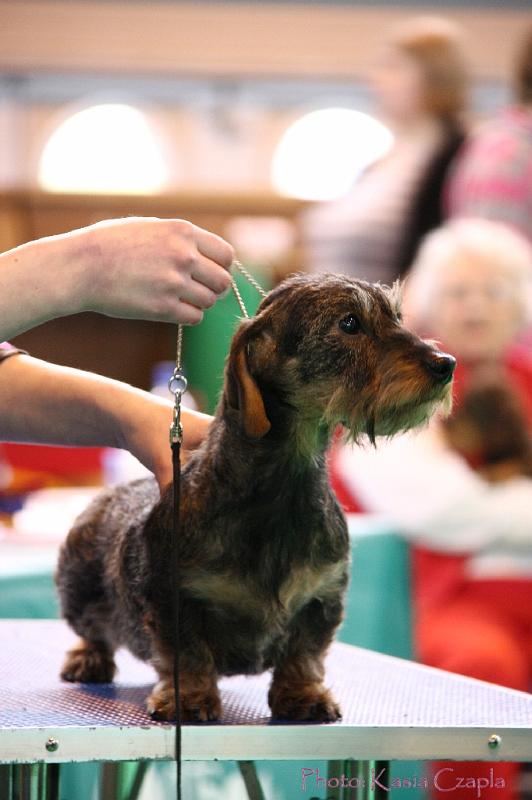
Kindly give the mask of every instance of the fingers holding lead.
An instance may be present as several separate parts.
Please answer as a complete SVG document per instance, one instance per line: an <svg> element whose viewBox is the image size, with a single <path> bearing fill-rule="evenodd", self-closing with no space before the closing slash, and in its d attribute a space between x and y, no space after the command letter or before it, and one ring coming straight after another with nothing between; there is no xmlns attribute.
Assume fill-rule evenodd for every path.
<svg viewBox="0 0 532 800"><path fill-rule="evenodd" d="M192 268L191 275L193 279L206 287L217 295L220 295L227 291L231 284L231 276L229 272L207 257L199 254Z"/></svg>
<svg viewBox="0 0 532 800"><path fill-rule="evenodd" d="M196 244L199 252L209 260L213 261L226 270L229 270L234 260L235 256L234 248L222 238L201 228L196 228Z"/></svg>
<svg viewBox="0 0 532 800"><path fill-rule="evenodd" d="M217 294L203 284L191 277L184 282L179 294L179 299L201 310L204 310L212 307L218 298Z"/></svg>
<svg viewBox="0 0 532 800"><path fill-rule="evenodd" d="M173 267L172 284L175 284L176 296L183 305L182 309L187 317L181 320L184 324L196 324L202 319L202 311L213 306L218 298L227 293L231 285L230 268L234 259L234 248L222 238L191 223L181 220L171 220L168 230L170 235L169 243Z"/></svg>
<svg viewBox="0 0 532 800"><path fill-rule="evenodd" d="M186 325L198 325L203 319L203 312L200 308L185 301L181 300L177 303L175 317L174 321Z"/></svg>

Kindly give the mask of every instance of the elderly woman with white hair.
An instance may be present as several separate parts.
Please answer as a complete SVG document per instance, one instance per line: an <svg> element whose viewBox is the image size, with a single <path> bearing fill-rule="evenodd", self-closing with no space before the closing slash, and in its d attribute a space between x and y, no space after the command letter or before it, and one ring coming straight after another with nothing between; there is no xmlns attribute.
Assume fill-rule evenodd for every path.
<svg viewBox="0 0 532 800"><path fill-rule="evenodd" d="M331 470L339 494L361 510L385 514L411 541L416 656L430 665L526 691L532 686L532 452L532 356L517 340L528 322L532 251L526 240L502 224L479 220L455 220L427 236L420 249L406 285L404 311L409 322L420 334L438 339L457 359L455 407L449 421L437 420L428 429L370 448L341 447L333 456ZM513 798L519 765L497 764L495 773L506 780L506 789L487 790L483 797ZM489 764L452 764L455 776L488 775ZM467 790L456 789L457 799L468 797Z"/></svg>
<svg viewBox="0 0 532 800"><path fill-rule="evenodd" d="M532 277L532 248L525 239L502 224L478 219L460 219L451 222L427 236L410 271L405 293L403 312L410 322L420 333L438 337L456 354L463 370L486 365L500 364L500 359L513 361L515 356L512 346L530 320L530 292ZM525 355L520 352L518 361Z"/></svg>

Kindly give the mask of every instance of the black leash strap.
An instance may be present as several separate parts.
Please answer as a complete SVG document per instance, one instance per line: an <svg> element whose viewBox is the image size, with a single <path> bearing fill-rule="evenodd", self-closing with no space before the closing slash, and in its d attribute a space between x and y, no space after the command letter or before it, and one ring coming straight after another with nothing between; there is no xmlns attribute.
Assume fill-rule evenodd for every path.
<svg viewBox="0 0 532 800"><path fill-rule="evenodd" d="M179 641L178 637L179 629L179 559L178 550L180 498L180 453L181 445L180 441L176 441L172 446L173 480L173 521L172 554L173 600L173 624L175 635L175 640L173 670L176 712L175 739L175 756L177 768L177 800L181 800L181 774L182 770L181 751L181 729L179 665Z"/></svg>
<svg viewBox="0 0 532 800"><path fill-rule="evenodd" d="M179 641L179 599L180 585L179 562L180 504L180 487L181 467L180 454L183 432L181 421L181 399L187 388L187 381L182 369L182 355L183 327L179 324L177 338L176 366L168 383L169 390L174 396L173 420L170 429L170 442L172 453L173 477L173 499L171 561L172 595L174 643L173 678L175 697L176 716L175 723L175 756L177 772L176 794L177 800L182 800L182 726L180 706ZM265 298L266 293L239 261L235 261L234 265L254 288ZM232 279L232 289L244 318L249 316L235 280Z"/></svg>
<svg viewBox="0 0 532 800"><path fill-rule="evenodd" d="M179 592L180 588L179 561L180 503L180 487L181 467L180 454L183 432L181 422L181 399L187 387L187 382L183 373L181 360L182 350L182 326L178 326L176 366L168 386L175 399L172 425L170 429L170 442L172 454L173 480L173 499L171 561L172 595L174 642L173 676L175 699L175 756L177 771L176 796L177 800L181 800L182 796L181 780L182 776L182 727L180 707L179 644Z"/></svg>

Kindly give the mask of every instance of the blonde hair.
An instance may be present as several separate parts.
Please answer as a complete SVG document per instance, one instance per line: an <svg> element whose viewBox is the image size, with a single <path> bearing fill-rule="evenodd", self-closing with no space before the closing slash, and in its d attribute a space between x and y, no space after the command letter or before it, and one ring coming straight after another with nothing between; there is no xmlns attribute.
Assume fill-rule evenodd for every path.
<svg viewBox="0 0 532 800"><path fill-rule="evenodd" d="M392 32L387 41L388 45L407 55L418 63L424 77L426 111L446 121L457 123L468 105L468 94L469 74L465 57L465 47L461 30L449 21L438 17L427 16L414 18L400 25Z"/></svg>
<svg viewBox="0 0 532 800"><path fill-rule="evenodd" d="M405 288L405 312L416 327L425 326L430 322L430 316L438 297L439 285L449 263L460 256L473 257L485 265L495 267L508 277L513 293L513 300L516 306L517 322L523 325L530 319L532 290L532 245L520 234L504 224L483 219L465 218L451 221L427 235L422 242L407 278Z"/></svg>

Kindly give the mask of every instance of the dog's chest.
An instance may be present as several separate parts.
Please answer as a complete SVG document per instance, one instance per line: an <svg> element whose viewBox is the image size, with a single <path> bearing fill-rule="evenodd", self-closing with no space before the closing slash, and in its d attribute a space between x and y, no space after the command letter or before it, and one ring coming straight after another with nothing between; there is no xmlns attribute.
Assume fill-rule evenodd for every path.
<svg viewBox="0 0 532 800"><path fill-rule="evenodd" d="M342 583L345 571L345 565L341 562L318 568L306 566L293 570L281 585L279 592L279 603L292 616L314 598L325 600L339 591Z"/></svg>
<svg viewBox="0 0 532 800"><path fill-rule="evenodd" d="M238 615L261 617L270 621L277 626L282 619L291 618L314 598L325 600L340 591L345 575L345 564L340 562L319 567L306 565L294 567L280 583L272 583L271 587L259 584L250 577L244 578L231 572L219 573L198 572L184 577L182 587L196 598L208 602L211 607L232 610Z"/></svg>

